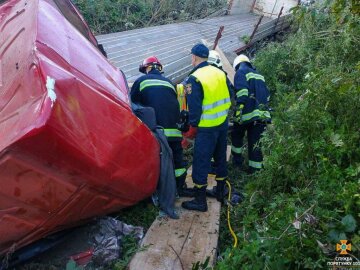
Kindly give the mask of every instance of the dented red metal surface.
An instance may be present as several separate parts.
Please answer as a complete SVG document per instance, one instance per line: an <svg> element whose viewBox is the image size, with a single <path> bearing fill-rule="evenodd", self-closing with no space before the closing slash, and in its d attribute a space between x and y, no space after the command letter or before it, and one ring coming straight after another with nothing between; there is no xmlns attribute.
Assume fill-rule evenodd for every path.
<svg viewBox="0 0 360 270"><path fill-rule="evenodd" d="M132 114L129 104L126 81L121 72L111 65L96 47L96 39L89 33L84 33L89 30L69 0L9 0L0 5L0 255L15 250L48 234L83 222L92 217L109 213L131 205L151 195L156 186L159 173L159 146L149 130Z"/></svg>

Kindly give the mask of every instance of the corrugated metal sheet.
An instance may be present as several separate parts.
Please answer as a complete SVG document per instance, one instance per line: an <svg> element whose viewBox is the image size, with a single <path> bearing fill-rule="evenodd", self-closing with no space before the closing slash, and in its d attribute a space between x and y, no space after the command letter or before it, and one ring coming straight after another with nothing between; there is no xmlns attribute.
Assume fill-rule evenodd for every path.
<svg viewBox="0 0 360 270"><path fill-rule="evenodd" d="M124 72L129 82L133 82L140 74L137 68L144 58L152 55L156 55L164 65L165 75L175 82L182 80L191 70L190 59L190 51L192 46L204 39L213 43L220 26L225 26L224 32L219 44L220 48L227 54L232 53L235 49L244 45L241 37L252 33L254 26L258 20L259 16L251 14L240 14L238 15L223 16L213 18L175 24L171 24L134 30L98 36L97 37L99 43L103 44L106 52L110 61ZM270 19L264 18L262 23L267 23Z"/></svg>

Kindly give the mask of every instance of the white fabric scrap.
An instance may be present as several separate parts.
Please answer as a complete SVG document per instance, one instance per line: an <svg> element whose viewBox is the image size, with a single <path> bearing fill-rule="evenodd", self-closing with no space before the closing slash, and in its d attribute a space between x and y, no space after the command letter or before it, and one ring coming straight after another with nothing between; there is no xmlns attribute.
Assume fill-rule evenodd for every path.
<svg viewBox="0 0 360 270"><path fill-rule="evenodd" d="M46 87L48 92L48 96L52 102L51 108L52 107L53 107L54 102L55 102L57 97L55 91L55 79L52 78L48 76L47 77Z"/></svg>

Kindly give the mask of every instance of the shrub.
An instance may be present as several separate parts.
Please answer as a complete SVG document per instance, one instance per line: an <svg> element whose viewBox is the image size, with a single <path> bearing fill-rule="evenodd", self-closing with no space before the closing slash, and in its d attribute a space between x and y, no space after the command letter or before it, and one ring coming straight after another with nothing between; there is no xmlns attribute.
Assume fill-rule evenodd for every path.
<svg viewBox="0 0 360 270"><path fill-rule="evenodd" d="M256 55L255 65L265 77L273 96L273 123L275 128L268 131L262 139L265 169L254 177L245 187L247 197L245 202L235 210L236 217L235 226L239 232L239 247L226 253L223 261L218 262L217 269L291 269L326 268L326 261L332 261L336 255L335 244L343 238L352 241L352 254L359 257L360 239L359 235L360 203L360 116L360 53L358 48L360 39L360 19L355 9L350 8L351 2L339 1L321 7L297 8L294 15L298 30L281 44L275 43L271 44Z"/></svg>
<svg viewBox="0 0 360 270"><path fill-rule="evenodd" d="M185 0L178 1L172 0L104 0L100 1L94 0L73 0L80 10L92 30L97 34L102 34L121 31L154 25L169 23L171 22L202 18L226 6L226 0L203 0L199 1Z"/></svg>

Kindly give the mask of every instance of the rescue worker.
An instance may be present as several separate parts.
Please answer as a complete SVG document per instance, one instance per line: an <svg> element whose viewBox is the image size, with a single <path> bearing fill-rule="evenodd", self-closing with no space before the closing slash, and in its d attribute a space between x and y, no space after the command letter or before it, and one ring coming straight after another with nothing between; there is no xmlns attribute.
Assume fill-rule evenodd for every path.
<svg viewBox="0 0 360 270"><path fill-rule="evenodd" d="M234 80L234 84L236 96L236 105L234 117L234 127L231 135L232 139L232 161L235 166L242 168L244 159L242 155L242 150L244 143L244 139L245 133L247 133L248 143L249 173L253 173L261 169L263 159L259 143L260 138L266 127L267 123L271 122L271 118L269 110L269 103L270 95L263 76L258 73L247 56L241 54L235 58L233 65L236 72Z"/></svg>
<svg viewBox="0 0 360 270"><path fill-rule="evenodd" d="M224 69L223 71L222 65L223 66L220 56L218 52L214 50L210 50L209 52L209 56L207 61L209 65L216 67L225 73L228 87L230 92L230 98L232 99L234 95L233 86L231 82L227 76L227 74ZM184 149L188 148L192 141L188 137L187 139L186 134L185 132L184 137L182 144ZM215 170L214 167L217 165L212 162L212 166L211 169L210 174L214 174ZM182 84L178 85L180 90L178 93L182 92L180 87L183 86ZM179 102L182 103L186 103L186 96L185 98L185 102ZM186 110L188 111L187 104L186 106Z"/></svg>
<svg viewBox="0 0 360 270"><path fill-rule="evenodd" d="M171 81L161 74L163 67L157 57L152 56L143 60L143 61L139 68L140 72L145 74L136 80L132 86L130 94L132 102L141 104L146 107L151 107L155 110L156 120L158 125L164 128L164 133L167 138L169 146L172 149L174 162L177 191L179 196L193 196L193 191L186 189L185 181L187 172L183 158L183 150L181 145L182 137L182 132L176 127L180 117L180 110L176 90Z"/></svg>
<svg viewBox="0 0 360 270"><path fill-rule="evenodd" d="M231 103L229 91L226 81L226 77L225 73L207 63L209 52L208 48L202 44L196 44L191 51L192 57L191 61L194 68L191 72L186 82L186 93L189 110L189 117L190 129L187 133L188 138L195 138L193 158L193 169L192 176L194 184L195 196L194 200L182 202L182 207L186 209L199 211L203 212L207 212L206 192L208 171L210 171L212 157L214 157L217 166L216 170L217 192L217 196L218 200L222 200L223 192L227 175L226 158L228 120L228 113Z"/></svg>
<svg viewBox="0 0 360 270"><path fill-rule="evenodd" d="M223 64L219 53L215 50L210 50L209 52L209 56L207 61L209 64L210 65L216 67L222 71L226 74L227 84L229 88L230 92L230 98L233 99L234 94L233 85L229 79L227 75L227 73L223 68ZM216 163L213 161L212 160L211 167L211 171L208 173L212 174L215 174L216 170ZM215 188L211 191L207 190L208 191L207 194L212 197L213 197L215 193L216 187L213 187Z"/></svg>
<svg viewBox="0 0 360 270"><path fill-rule="evenodd" d="M223 69L223 65L221 59L221 58L218 52L214 50L210 50L209 52L209 56L207 61L209 64L222 70L225 72Z"/></svg>
<svg viewBox="0 0 360 270"><path fill-rule="evenodd" d="M210 50L209 52L209 56L207 62L211 65L218 68L226 74L227 84L229 88L231 98L233 98L233 85L229 79L227 75L228 75L226 71L223 68L223 64L221 58L219 54L216 50Z"/></svg>

